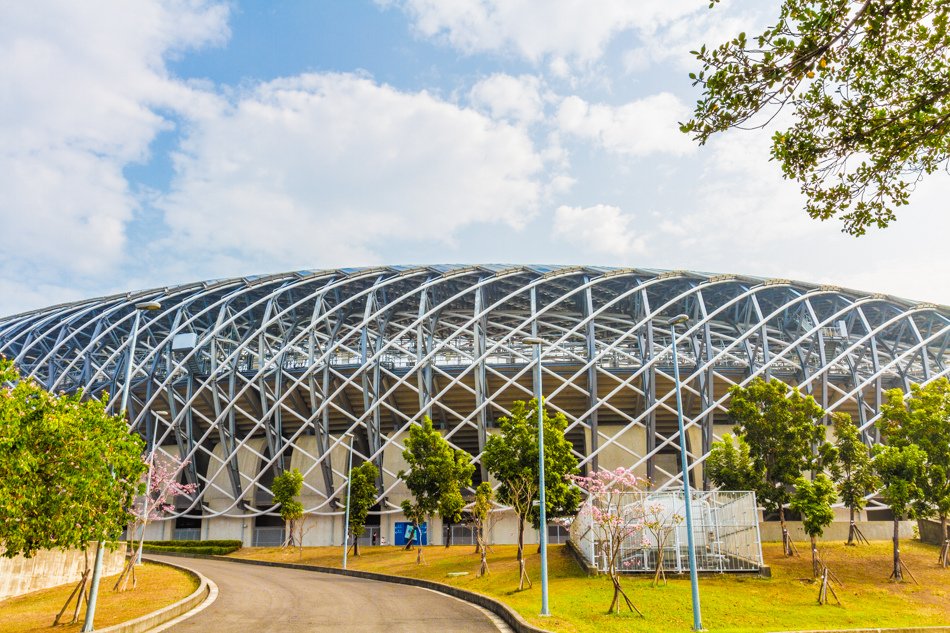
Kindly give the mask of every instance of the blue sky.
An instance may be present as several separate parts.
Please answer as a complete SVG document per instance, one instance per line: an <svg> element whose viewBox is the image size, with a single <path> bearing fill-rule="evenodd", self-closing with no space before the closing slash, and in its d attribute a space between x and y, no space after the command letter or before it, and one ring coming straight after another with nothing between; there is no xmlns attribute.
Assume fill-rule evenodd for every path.
<svg viewBox="0 0 950 633"><path fill-rule="evenodd" d="M734 132L699 148L676 129L698 97L687 76L694 66L688 50L762 27L778 2L728 0L709 11L706 0L504 0L428 0L244 2L130 0L125 2L10 2L0 9L0 192L3 247L0 251L0 315L96 295L197 280L290 270L398 263L484 262L593 264L731 272L825 283L950 304L950 274L946 254L950 181L943 173L926 180L892 228L857 239L842 235L838 223L810 221L794 184L785 182L768 158L768 132Z"/></svg>

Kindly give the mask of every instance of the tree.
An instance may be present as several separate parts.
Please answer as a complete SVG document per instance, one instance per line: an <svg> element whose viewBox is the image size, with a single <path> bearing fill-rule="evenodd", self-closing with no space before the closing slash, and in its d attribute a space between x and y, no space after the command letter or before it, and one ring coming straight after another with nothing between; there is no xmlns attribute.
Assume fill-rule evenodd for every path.
<svg viewBox="0 0 950 633"><path fill-rule="evenodd" d="M302 548L302 536L304 509L302 504L297 498L302 490L303 476L297 468L288 471L284 471L275 477L271 487L274 503L280 505L280 516L285 522L285 528L286 532L283 547L287 547L295 544ZM300 531L300 537L295 543L295 537Z"/></svg>
<svg viewBox="0 0 950 633"><path fill-rule="evenodd" d="M646 502L643 512L643 525L652 532L656 543L657 552L654 576L652 586L656 587L662 577L664 585L667 584L664 567L665 552L669 538L674 534L678 526L684 521L685 517L663 503L655 502Z"/></svg>
<svg viewBox="0 0 950 633"><path fill-rule="evenodd" d="M915 444L926 454L926 476L921 483L922 495L922 505L917 509L920 516L937 516L940 521L945 544L941 552L941 566L948 567L947 545L950 541L950 527L947 522L950 511L950 380L944 377L933 381L924 386L913 384L907 400L899 389L889 390L882 408L881 431L889 444L900 445Z"/></svg>
<svg viewBox="0 0 950 633"><path fill-rule="evenodd" d="M349 533L353 539L353 549L355 557L360 555L358 537L363 533L369 512L375 502L377 494L376 480L378 475L378 470L373 462L367 461L352 469L349 483L350 489L349 494L350 498L349 523Z"/></svg>
<svg viewBox="0 0 950 633"><path fill-rule="evenodd" d="M754 473L758 473L758 480L754 482L758 502L769 512L779 512L785 554L791 556L793 551L786 524L784 506L789 503L794 482L806 471L819 469L822 461L813 451L813 446L819 446L818 455L826 455L829 450L824 441L825 433L821 420L825 412L811 396L802 395L797 388L790 388L785 382L755 378L747 387L735 386L730 389L731 398L729 413L735 423L734 432L742 437L748 445Z"/></svg>
<svg viewBox="0 0 950 633"><path fill-rule="evenodd" d="M866 540L856 524L855 517L867 504L866 497L878 489L879 483L872 466L869 449L861 439L859 431L849 414L841 412L832 413L832 419L836 435L835 447L838 457L829 468L832 478L837 485L840 498L850 514L850 524L847 545L855 545L857 540Z"/></svg>
<svg viewBox="0 0 950 633"><path fill-rule="evenodd" d="M413 535L421 535L420 525L434 514L441 511L450 512L456 499L461 499L461 488L470 485L474 467L468 453L454 448L434 429L430 418L425 415L421 425L410 426L403 456L409 469L400 471L398 477L404 480L413 498L405 500L401 504L404 514L413 524ZM421 538L417 538L417 563L422 564Z"/></svg>
<svg viewBox="0 0 950 633"><path fill-rule="evenodd" d="M876 446L872 463L882 483L881 496L893 513L893 569L890 577L899 582L903 580L902 569L903 563L900 556L899 541L899 520L913 517L922 495L921 485L924 475L926 455L920 448L912 444L902 446Z"/></svg>
<svg viewBox="0 0 950 633"><path fill-rule="evenodd" d="M187 460L183 462L172 456L164 456L156 461L154 454L145 463L151 463L144 477L144 494L135 500L130 510L133 520L129 532L131 543L137 531L140 535L135 555L131 555L113 588L116 592L124 590L130 578L134 589L137 584L134 567L141 562L141 555L144 544L146 527L149 521L161 519L174 510L174 497L181 495L193 495L197 490L197 484L181 484L179 480L182 469L188 464Z"/></svg>
<svg viewBox="0 0 950 633"><path fill-rule="evenodd" d="M487 555L487 537L486 533L493 508L494 490L489 482L481 482L475 492L475 497L471 513L472 526L475 534L478 552L480 556L480 566L477 576L481 577L488 574Z"/></svg>
<svg viewBox="0 0 950 633"><path fill-rule="evenodd" d="M525 579L531 584L525 569L524 550L524 523L529 520L538 528L539 509L535 502L539 499L538 402L533 398L530 402L516 401L511 408L511 415L499 419L500 434L487 439L481 460L488 471L499 481L498 498L500 502L511 507L518 516L518 558L520 570L519 590L523 589ZM572 444L563 436L568 422L560 411L553 416L543 410L543 433L545 449L545 507L547 517L552 518L574 515L581 498L580 491L566 477L576 472L578 462L572 452Z"/></svg>
<svg viewBox="0 0 950 633"><path fill-rule="evenodd" d="M825 528L834 521L834 513L832 507L836 500L837 496L834 484L824 473L818 473L812 481L800 476L795 483L795 491L790 503L792 509L801 513L803 521L803 528L810 539L813 570L813 575L816 579L822 572L817 549L817 539L822 536Z"/></svg>
<svg viewBox="0 0 950 633"><path fill-rule="evenodd" d="M618 468L614 471L600 470L588 476L572 475L568 478L588 494L589 501L581 511L589 514L596 544L600 546L613 587L613 594L608 613L620 612L621 597L630 611L634 611L643 616L624 591L619 580L620 555L624 544L631 539L640 539L644 547L650 544L644 537L644 507L641 483L647 483L635 475L632 469Z"/></svg>
<svg viewBox="0 0 950 633"><path fill-rule="evenodd" d="M720 489L737 491L746 490L753 490L757 488L762 478L762 474L756 471L750 455L750 449L743 437L725 433L721 441L713 442L710 453L705 462L708 476Z"/></svg>
<svg viewBox="0 0 950 633"><path fill-rule="evenodd" d="M136 435L130 434L123 415L111 415L106 412L107 399L84 399L82 393L52 395L31 378L21 378L11 362L0 357L0 517L0 540L3 557L22 555L29 558L42 549L87 549L91 541L98 541L100 546L119 535L128 521L128 511L134 498L142 489L141 478L147 467L141 458L144 442ZM57 618L57 623L75 595L77 600L72 622L77 621L89 576L88 568Z"/></svg>
<svg viewBox="0 0 950 633"><path fill-rule="evenodd" d="M895 209L906 204L914 187L925 175L947 166L950 149L950 4L943 0L783 0L776 23L751 39L744 33L715 48L702 47L695 53L703 68L689 77L703 89L692 119L680 126L703 145L713 134L733 128L761 128L770 124L781 109L791 108L791 127L773 134L771 156L780 163L785 178L796 180L807 197L806 210L811 217L823 220L838 217L849 235L863 235L870 226L883 228L895 219Z"/></svg>

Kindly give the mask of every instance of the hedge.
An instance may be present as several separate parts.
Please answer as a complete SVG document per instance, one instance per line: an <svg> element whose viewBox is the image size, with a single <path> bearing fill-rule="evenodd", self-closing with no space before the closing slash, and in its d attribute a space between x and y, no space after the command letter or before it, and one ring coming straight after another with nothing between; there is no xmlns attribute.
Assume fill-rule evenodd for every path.
<svg viewBox="0 0 950 633"><path fill-rule="evenodd" d="M192 554L215 555L225 555L231 553L240 549L240 544L228 546L209 546L151 545L146 542L143 548L153 553L170 552Z"/></svg>
<svg viewBox="0 0 950 633"><path fill-rule="evenodd" d="M241 540L147 540L143 542L146 547L157 546L188 547L235 547L239 548L243 545Z"/></svg>

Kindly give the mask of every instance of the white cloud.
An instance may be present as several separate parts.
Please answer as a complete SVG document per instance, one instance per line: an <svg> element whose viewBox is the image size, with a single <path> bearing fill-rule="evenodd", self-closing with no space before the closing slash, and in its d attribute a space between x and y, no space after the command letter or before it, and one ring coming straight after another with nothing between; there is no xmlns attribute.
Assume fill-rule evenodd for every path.
<svg viewBox="0 0 950 633"><path fill-rule="evenodd" d="M147 159L149 145L158 133L171 125L159 109L187 112L200 109L207 97L168 76L164 60L189 48L220 42L227 37L227 7L202 1L165 2L144 0L118 3L90 2L7 3L0 25L0 125L0 192L0 216L5 236L0 272L8 277L28 272L34 280L72 274L86 275L104 272L122 258L127 226L138 206L122 171L129 164Z"/></svg>
<svg viewBox="0 0 950 633"><path fill-rule="evenodd" d="M172 233L171 245L197 249L228 271L227 259L241 264L241 269L275 270L289 266L375 262L378 245L400 239L404 245L424 241L450 242L456 229L475 223L498 223L517 228L535 214L542 192L543 160L523 130L438 99L425 92L405 93L363 77L347 74L313 74L266 82L239 96L226 110L195 125L176 160L176 174L171 191L160 204Z"/></svg>
<svg viewBox="0 0 950 633"><path fill-rule="evenodd" d="M536 64L549 56L588 63L600 57L611 40L620 33L631 30L648 33L681 16L704 9L707 2L695 0L667 0L663 2L633 2L625 0L376 0L383 6L397 5L411 17L416 28L423 36L437 38L468 54L482 52L514 52Z"/></svg>
<svg viewBox="0 0 950 633"><path fill-rule="evenodd" d="M640 32L636 46L626 51L622 56L622 63L627 73L637 73L659 63L670 62L685 75L688 70L696 70L700 64L690 52L705 44L709 47L715 47L734 38L740 31L752 34L761 32L767 25L768 20L775 20L775 9L773 5L746 2L738 6L717 6L714 10L691 13L679 16L650 31Z"/></svg>
<svg viewBox="0 0 950 633"><path fill-rule="evenodd" d="M658 230L649 244L660 260L651 263L657 267L688 268L795 279L816 283L826 283L869 292L884 292L911 299L950 303L950 268L946 267L945 237L950 231L950 215L945 213L946 200L950 197L950 180L938 174L923 183L891 227L857 238L841 234L838 220L819 222L808 217L797 184L783 179L778 165L769 159L769 134L734 131L713 140L703 151L703 170L696 187L688 193L691 205L672 211L657 221Z"/></svg>
<svg viewBox="0 0 950 633"><path fill-rule="evenodd" d="M524 75L517 77L501 73L496 73L474 84L470 92L470 100L475 107L490 114L493 118L506 120L522 124L530 124L544 117L544 103L541 91L541 83L539 78L531 75Z"/></svg>
<svg viewBox="0 0 950 633"><path fill-rule="evenodd" d="M576 95L562 100L557 115L558 125L564 133L596 143L610 152L630 156L644 156L656 153L662 153L680 156L693 152L696 146L688 137L679 131L678 123L689 116L688 108L675 96L664 92L618 106L603 104L591 104Z"/></svg>
<svg viewBox="0 0 950 633"><path fill-rule="evenodd" d="M627 261L634 255L642 255L645 251L645 240L634 231L634 216L615 206L600 204L589 207L580 207L560 206L555 212L552 238L592 252L606 254Z"/></svg>

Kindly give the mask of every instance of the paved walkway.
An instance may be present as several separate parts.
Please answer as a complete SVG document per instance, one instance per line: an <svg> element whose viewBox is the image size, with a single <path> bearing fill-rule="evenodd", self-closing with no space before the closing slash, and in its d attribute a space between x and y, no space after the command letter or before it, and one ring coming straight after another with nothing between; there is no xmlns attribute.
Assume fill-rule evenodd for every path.
<svg viewBox="0 0 950 633"><path fill-rule="evenodd" d="M205 575L218 585L220 595L213 604L193 617L169 629L173 633L199 633L257 631L288 633L321 631L407 633L448 632L498 633L499 629L482 610L466 602L426 589L309 571L250 565L211 560L149 556L156 559L187 566Z"/></svg>

